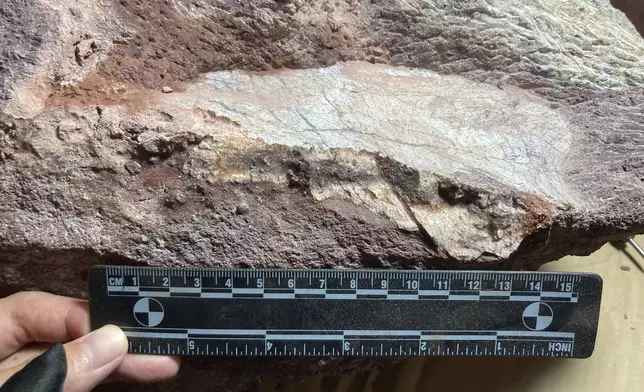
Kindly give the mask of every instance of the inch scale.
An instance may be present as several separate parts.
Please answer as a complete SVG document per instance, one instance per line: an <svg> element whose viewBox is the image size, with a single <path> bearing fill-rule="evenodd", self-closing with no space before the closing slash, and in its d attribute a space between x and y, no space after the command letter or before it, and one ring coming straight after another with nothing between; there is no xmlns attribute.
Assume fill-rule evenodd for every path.
<svg viewBox="0 0 644 392"><path fill-rule="evenodd" d="M546 356L584 358L592 354L596 337L603 280L598 275L577 273L457 271L224 269L98 266L89 271L90 313L93 330L109 323L121 327L129 338L129 352L164 355L269 356Z"/></svg>

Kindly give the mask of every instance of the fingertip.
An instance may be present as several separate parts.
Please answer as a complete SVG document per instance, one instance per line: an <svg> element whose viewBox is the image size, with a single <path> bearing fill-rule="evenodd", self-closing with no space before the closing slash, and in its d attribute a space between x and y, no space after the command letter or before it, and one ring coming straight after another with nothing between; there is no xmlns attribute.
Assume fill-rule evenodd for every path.
<svg viewBox="0 0 644 392"><path fill-rule="evenodd" d="M113 375L114 379L125 381L145 383L162 381L170 379L176 376L181 366L181 358L174 356L161 356L133 354L128 354Z"/></svg>
<svg viewBox="0 0 644 392"><path fill-rule="evenodd" d="M127 338L121 329L113 325L106 325L77 340L65 344L65 352L67 357L68 371L65 387L65 391L73 392L90 390L110 376L119 366L127 355Z"/></svg>

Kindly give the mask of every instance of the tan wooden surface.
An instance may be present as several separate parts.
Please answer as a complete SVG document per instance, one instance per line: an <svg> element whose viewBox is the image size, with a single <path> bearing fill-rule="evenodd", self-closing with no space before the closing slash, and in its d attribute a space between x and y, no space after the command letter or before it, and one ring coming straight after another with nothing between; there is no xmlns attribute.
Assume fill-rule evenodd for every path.
<svg viewBox="0 0 644 392"><path fill-rule="evenodd" d="M644 261L630 246L620 251L612 245L607 245L588 257L567 257L559 261L547 264L541 269L555 271L582 271L598 273L604 279L604 286L597 343L593 356L584 360L557 359L461 358L413 358L391 368L364 374L352 374L336 377L312 377L304 382L275 386L275 383L267 383L261 388L263 392L399 392L460 391L493 392L510 391L514 392L577 391L591 392L598 391L644 391L644 272L640 271L633 260L644 265ZM644 247L644 235L635 239ZM621 266L630 267L629 271L622 270Z"/></svg>

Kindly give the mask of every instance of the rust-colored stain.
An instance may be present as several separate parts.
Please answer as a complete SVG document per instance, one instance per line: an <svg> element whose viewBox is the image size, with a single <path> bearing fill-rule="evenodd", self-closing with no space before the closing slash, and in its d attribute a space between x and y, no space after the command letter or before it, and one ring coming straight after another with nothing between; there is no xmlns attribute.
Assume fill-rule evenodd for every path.
<svg viewBox="0 0 644 392"><path fill-rule="evenodd" d="M346 24L335 26L331 20L321 23L301 21L293 17L276 1L254 6L271 16L267 21L257 17L251 24L246 20L250 7L243 2L223 2L195 1L194 12L201 13L201 17L186 13L173 2L165 0L121 0L115 3L116 10L122 20L136 32L117 43L100 69L100 73L108 79L127 83L134 82L156 89L177 81L190 81L204 72L234 69L254 71L264 71L282 68L306 68L316 65L329 65L345 58L354 57L359 46L354 25ZM308 35L305 40L300 37L304 34ZM291 41L293 45L282 45ZM306 29L308 23L313 25Z"/></svg>
<svg viewBox="0 0 644 392"><path fill-rule="evenodd" d="M120 0L113 3L121 23L131 32L116 40L97 70L80 83L72 86L57 86L53 83L53 90L46 102L47 107L103 105L121 105L133 110L149 105L159 98L163 87L168 86L175 92L185 92L185 83L193 80L206 72L235 69L247 71L255 75L265 72L272 75L285 72L289 69L331 65L339 61L356 58L360 52L354 25L338 25L329 19L324 23L298 20L283 10L279 2L256 6L272 16L266 20L260 18L251 23L246 21L249 5L237 2L196 2L202 17L186 13L173 2L166 0ZM291 41L291 46L282 44ZM280 21L279 26L272 21Z"/></svg>
<svg viewBox="0 0 644 392"><path fill-rule="evenodd" d="M539 195L532 194L528 194L523 197L523 201L527 207L526 224L527 229L531 232L536 230L545 226L551 226L553 221L554 211L553 205Z"/></svg>

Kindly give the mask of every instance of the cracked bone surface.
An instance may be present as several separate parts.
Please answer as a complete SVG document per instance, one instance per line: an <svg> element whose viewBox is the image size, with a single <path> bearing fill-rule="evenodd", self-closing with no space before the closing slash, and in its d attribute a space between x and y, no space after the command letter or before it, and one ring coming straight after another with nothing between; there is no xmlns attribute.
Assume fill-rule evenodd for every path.
<svg viewBox="0 0 644 392"><path fill-rule="evenodd" d="M86 272L93 263L184 266L434 268L533 268L567 254L589 254L607 241L624 239L644 229L644 41L627 17L604 0L480 1L263 1L225 2L200 0L32 1L4 0L0 8L0 295L24 289L41 289L68 295L86 295ZM280 377L377 365L372 361L307 360L274 362L193 360L169 389L208 379L203 385L248 388L263 374ZM621 1L632 20L638 22L636 2Z"/></svg>

